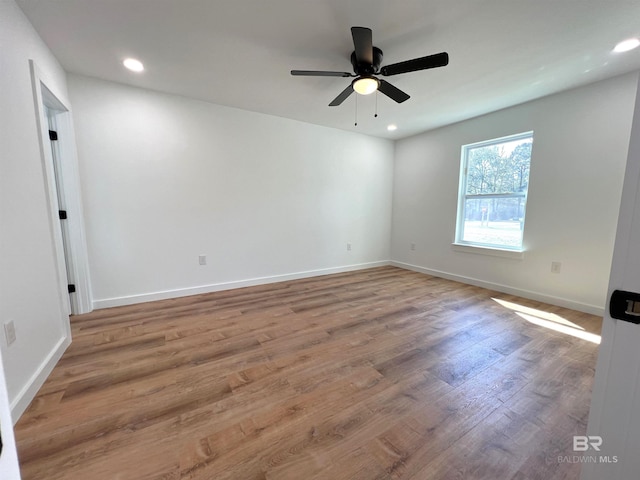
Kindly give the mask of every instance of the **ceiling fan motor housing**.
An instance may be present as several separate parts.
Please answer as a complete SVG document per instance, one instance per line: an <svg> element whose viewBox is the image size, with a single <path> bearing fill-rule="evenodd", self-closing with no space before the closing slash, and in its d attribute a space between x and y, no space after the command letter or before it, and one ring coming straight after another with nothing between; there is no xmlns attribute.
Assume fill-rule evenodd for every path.
<svg viewBox="0 0 640 480"><path fill-rule="evenodd" d="M357 75L361 75L368 76L373 74L378 73L380 65L382 61L383 56L383 52L377 47L373 46L373 60L372 64L357 61L355 50L351 55L350 59L354 69L354 71Z"/></svg>

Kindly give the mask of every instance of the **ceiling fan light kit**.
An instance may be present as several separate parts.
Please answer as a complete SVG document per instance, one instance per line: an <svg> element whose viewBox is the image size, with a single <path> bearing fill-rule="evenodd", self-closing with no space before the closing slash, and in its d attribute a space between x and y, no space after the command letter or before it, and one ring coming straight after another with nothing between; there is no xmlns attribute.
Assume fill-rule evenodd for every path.
<svg viewBox="0 0 640 480"><path fill-rule="evenodd" d="M362 95L368 95L374 92L378 89L380 83L377 78L371 77L364 77L364 76L354 80L352 83L352 87L355 92Z"/></svg>
<svg viewBox="0 0 640 480"><path fill-rule="evenodd" d="M411 97L404 92L383 79L378 79L375 75L389 76L421 70L446 66L449 60L448 54L445 52L409 60L389 65L380 68L384 52L372 44L372 31L368 27L351 27L354 49L350 59L354 70L354 75L348 72L326 71L292 70L291 74L295 76L320 76L343 77L356 77L350 85L345 88L328 106L338 106L355 91L359 94L366 95L379 91L400 104Z"/></svg>

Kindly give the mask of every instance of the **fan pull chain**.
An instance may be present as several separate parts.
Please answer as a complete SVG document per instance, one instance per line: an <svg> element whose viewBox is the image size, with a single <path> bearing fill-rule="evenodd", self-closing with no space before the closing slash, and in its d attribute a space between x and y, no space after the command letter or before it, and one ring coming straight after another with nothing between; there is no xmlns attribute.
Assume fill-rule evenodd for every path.
<svg viewBox="0 0 640 480"><path fill-rule="evenodd" d="M378 116L378 90L376 90L375 99L375 111L374 118L377 118Z"/></svg>
<svg viewBox="0 0 640 480"><path fill-rule="evenodd" d="M357 126L358 124L357 120L358 114L358 96L356 93L355 100L355 121L354 125Z"/></svg>

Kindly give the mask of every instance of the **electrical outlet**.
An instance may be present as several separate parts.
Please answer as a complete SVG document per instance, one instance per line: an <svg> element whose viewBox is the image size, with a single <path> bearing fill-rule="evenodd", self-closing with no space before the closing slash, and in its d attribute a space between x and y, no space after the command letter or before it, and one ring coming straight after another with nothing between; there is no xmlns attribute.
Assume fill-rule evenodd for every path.
<svg viewBox="0 0 640 480"><path fill-rule="evenodd" d="M561 271L561 262L557 262L555 261L551 263L551 272L554 273L559 274Z"/></svg>
<svg viewBox="0 0 640 480"><path fill-rule="evenodd" d="M416 249L416 244L414 243L410 243L410 249L411 251L415 251Z"/></svg>
<svg viewBox="0 0 640 480"><path fill-rule="evenodd" d="M16 336L15 325L13 321L9 321L4 324L5 337L7 345L8 346L15 342L16 340Z"/></svg>
<svg viewBox="0 0 640 480"><path fill-rule="evenodd" d="M206 265L207 265L207 259L206 255L199 255L199 265L203 266Z"/></svg>
<svg viewBox="0 0 640 480"><path fill-rule="evenodd" d="M351 251L352 247L351 243L347 243L346 245L347 251Z"/></svg>

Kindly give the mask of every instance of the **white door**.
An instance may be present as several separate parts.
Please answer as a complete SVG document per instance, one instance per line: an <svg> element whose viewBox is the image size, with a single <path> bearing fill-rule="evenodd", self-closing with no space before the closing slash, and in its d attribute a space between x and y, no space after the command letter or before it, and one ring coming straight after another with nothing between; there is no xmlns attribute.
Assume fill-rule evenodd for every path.
<svg viewBox="0 0 640 480"><path fill-rule="evenodd" d="M0 440L1 444L0 457L0 479L5 480L20 480L20 474L12 423L10 407L6 387L4 372L1 355L0 356Z"/></svg>
<svg viewBox="0 0 640 480"><path fill-rule="evenodd" d="M49 134L54 176L54 183L58 208L59 218L58 226L59 225L62 241L64 262L68 287L70 311L68 313L76 314L80 312L75 292L75 284L73 258L70 246L70 233L68 223L66 197L64 190L64 182L62 176L62 170L61 157L58 142L58 131L55 111L45 106L45 111L48 121Z"/></svg>
<svg viewBox="0 0 640 480"><path fill-rule="evenodd" d="M640 325L611 317L608 303L603 323L602 338L597 365L587 432L589 438L580 443L579 451L583 457L587 457L588 462L582 462L582 480L627 480L640 478ZM615 290L640 293L640 90L637 95L626 170L609 287L608 302ZM623 295L621 314L629 320L640 320L640 303L634 303L633 296Z"/></svg>

